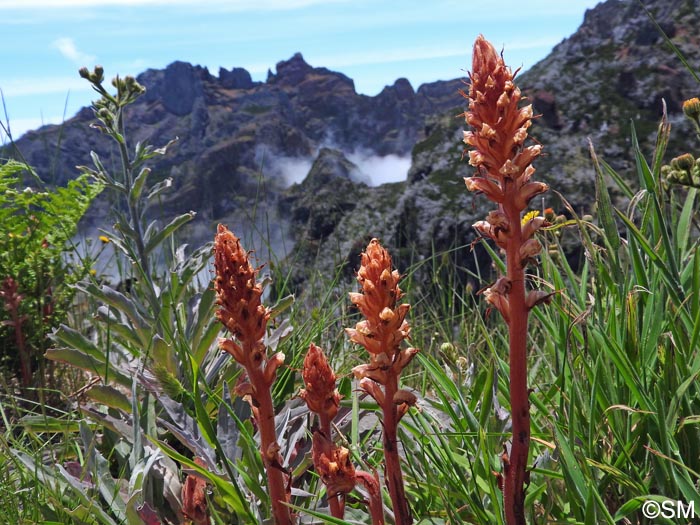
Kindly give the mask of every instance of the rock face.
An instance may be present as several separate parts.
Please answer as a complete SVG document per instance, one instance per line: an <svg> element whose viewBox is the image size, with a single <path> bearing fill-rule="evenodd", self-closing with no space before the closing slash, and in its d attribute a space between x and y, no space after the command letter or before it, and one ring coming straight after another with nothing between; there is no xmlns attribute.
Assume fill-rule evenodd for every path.
<svg viewBox="0 0 700 525"><path fill-rule="evenodd" d="M589 210L594 175L589 161L588 138L592 142L598 154L629 178L633 179L634 160L631 153L631 121L633 121L643 150L650 158L657 126L662 114L664 100L673 131L668 154L676 154L696 145L684 143L691 129L682 116L681 107L683 100L699 95L700 86L667 45L657 27L636 1L609 0L588 11L578 31L555 47L550 55L519 77L520 87L531 97L536 113L543 115L533 128L532 135L545 145L547 155L537 160L538 177L548 181L579 209ZM645 3L659 25L692 65L700 64L700 2L696 0L658 0Z"/></svg>
<svg viewBox="0 0 700 525"><path fill-rule="evenodd" d="M421 85L416 91L406 79L400 79L373 98L356 93L353 81L345 75L307 64L299 53L270 71L266 82L254 82L243 68L221 69L217 78L203 68L177 61L161 71L147 70L138 79L149 91L126 115L133 142L146 140L157 145L179 135L179 145L154 167L154 177L174 177L174 190L162 205L161 214L196 210L199 215L194 242L210 239L216 220L244 230L259 222L247 214L253 207L275 223L273 245L292 240L297 252L289 259L308 267L313 264L330 276L337 265L345 262L348 276L357 264L359 250L374 236L382 238L402 268L434 251L459 246L448 255L462 268L479 269L468 246L475 237L470 225L490 208L483 198L467 193L462 179L473 171L462 158L464 121L455 117L465 109L457 90L467 87L458 79ZM564 195L577 211L588 212L594 207L593 172L588 153L589 137L600 156L633 181L630 120L634 120L642 148L649 154L664 100L674 129L669 156L696 147L684 141L693 136L679 112L683 100L699 94L700 87L665 44L655 25L635 0L609 0L588 11L579 30L556 46L549 56L516 79L540 116L530 134L545 146L545 155L536 161L537 177ZM75 175L75 164L88 164L90 149L109 159L110 145L87 126L92 114L86 108L65 124L59 146L59 129L51 125L29 133L17 143L26 158L42 173L52 165L51 182L60 183ZM697 0L649 0L644 3L691 64L700 64L700 7ZM412 162L407 181L370 188L357 175L359 168L349 160L358 150L372 156L411 155ZM542 203L562 211L563 204L550 192ZM294 282L303 283L305 273L297 267ZM302 176L289 175L295 168Z"/></svg>

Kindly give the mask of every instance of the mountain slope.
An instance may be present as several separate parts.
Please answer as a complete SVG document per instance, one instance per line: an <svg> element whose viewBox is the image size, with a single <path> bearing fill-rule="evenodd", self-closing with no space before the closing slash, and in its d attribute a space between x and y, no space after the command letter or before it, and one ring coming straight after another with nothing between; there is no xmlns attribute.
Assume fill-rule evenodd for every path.
<svg viewBox="0 0 700 525"><path fill-rule="evenodd" d="M454 117L465 109L457 90L465 87L460 79L422 85L417 91L403 78L373 97L357 94L352 80L340 73L308 65L299 53L277 65L265 82L254 82L245 69L220 70L216 77L206 69L177 61L163 70L148 70L138 78L149 90L127 116L133 141L146 140L158 145L178 135L180 142L154 169L154 178L173 177L174 190L157 211L164 216L193 209L199 213L197 223L189 230L190 242L208 240L220 220L245 236L260 227L267 234L276 254L285 254L293 244L297 249L290 260L307 268L316 263L325 274L341 261L355 266L359 249L373 236L380 237L393 250L401 267L434 251L463 246L450 255L459 266L474 269L477 264L467 245L475 238L470 225L482 217L489 207L485 200L467 193L462 179L473 171L462 158L464 120ZM667 46L637 0L609 0L588 11L579 30L556 46L550 55L516 79L540 115L530 135L543 144L545 154L537 162L538 177L563 194L580 213L594 208L593 172L588 153L589 137L600 156L631 178L630 123L633 119L643 148L649 153L664 99L674 131L669 157L696 146L683 141L692 136L679 111L683 100L698 95L698 85ZM89 150L97 150L110 164L109 142L87 127L93 116L86 108L62 128L49 126L28 134L17 143L30 163L59 183L75 175L76 164L89 164ZM700 0L645 0L664 30L692 64L700 64ZM412 156L407 181L370 189L357 158L384 158ZM93 211L93 224L105 225L108 206ZM562 211L563 206L551 192L542 203Z"/></svg>

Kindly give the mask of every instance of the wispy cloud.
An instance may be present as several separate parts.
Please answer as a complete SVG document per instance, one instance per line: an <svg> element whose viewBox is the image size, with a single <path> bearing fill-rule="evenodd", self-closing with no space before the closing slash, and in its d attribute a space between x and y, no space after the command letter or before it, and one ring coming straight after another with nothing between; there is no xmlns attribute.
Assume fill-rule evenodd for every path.
<svg viewBox="0 0 700 525"><path fill-rule="evenodd" d="M64 37L56 39L52 42L51 46L59 51L64 57L80 66L91 64L97 60L95 56L83 52L78 49L72 38Z"/></svg>
<svg viewBox="0 0 700 525"><path fill-rule="evenodd" d="M197 0L0 0L0 9L50 9L99 7L112 6L167 5L186 5L201 6L201 2ZM225 0L213 0L206 7L221 7L231 11L290 10L331 3L342 3L350 0L236 0L232 2Z"/></svg>
<svg viewBox="0 0 700 525"><path fill-rule="evenodd" d="M91 91L89 83L78 77L77 71L74 77L63 76L57 77L25 78L4 79L0 81L0 88L3 96L7 98L39 95L56 94L65 94L72 91Z"/></svg>

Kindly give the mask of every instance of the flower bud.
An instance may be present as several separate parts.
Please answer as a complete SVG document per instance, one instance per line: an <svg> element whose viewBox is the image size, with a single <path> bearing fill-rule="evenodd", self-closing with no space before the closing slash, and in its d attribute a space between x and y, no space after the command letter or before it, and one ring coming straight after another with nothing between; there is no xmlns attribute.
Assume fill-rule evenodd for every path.
<svg viewBox="0 0 700 525"><path fill-rule="evenodd" d="M684 101L682 108L685 116L694 121L700 120L700 99L696 97Z"/></svg>
<svg viewBox="0 0 700 525"><path fill-rule="evenodd" d="M695 163L695 160L691 154L686 153L672 159L670 164L672 168L676 170L689 171L691 170Z"/></svg>

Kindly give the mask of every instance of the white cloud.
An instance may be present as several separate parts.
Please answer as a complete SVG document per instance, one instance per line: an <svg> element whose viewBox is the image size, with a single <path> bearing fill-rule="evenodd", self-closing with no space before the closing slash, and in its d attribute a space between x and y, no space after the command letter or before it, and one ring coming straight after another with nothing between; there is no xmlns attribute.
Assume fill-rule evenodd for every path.
<svg viewBox="0 0 700 525"><path fill-rule="evenodd" d="M284 180L285 186L290 186L295 183L301 183L306 177L312 166L313 159L309 158L281 156L273 156L269 170L273 176L281 177Z"/></svg>
<svg viewBox="0 0 700 525"><path fill-rule="evenodd" d="M402 157L392 154L384 156L379 156L370 152L357 151L347 155L348 159L352 162L357 165L361 174L367 177L370 186L377 186L387 183L406 181L411 162L410 156Z"/></svg>
<svg viewBox="0 0 700 525"><path fill-rule="evenodd" d="M29 96L53 94L67 94L68 92L83 91L91 91L90 83L80 78L76 70L75 77L69 77L65 76L57 77L17 78L0 80L0 90L5 98Z"/></svg>
<svg viewBox="0 0 700 525"><path fill-rule="evenodd" d="M55 48L67 59L81 66L86 66L95 62L96 58L95 56L83 52L78 49L73 39L66 37L62 37L53 41L51 45Z"/></svg>

